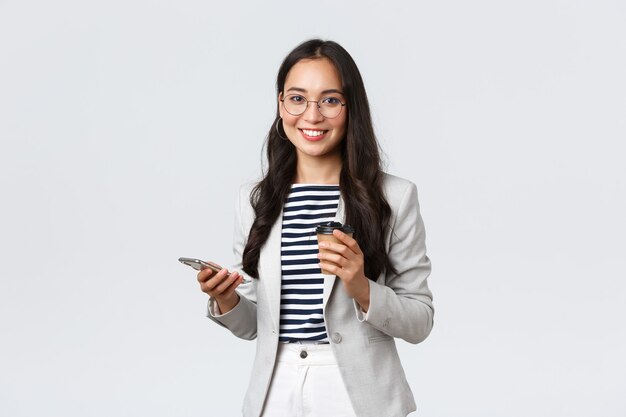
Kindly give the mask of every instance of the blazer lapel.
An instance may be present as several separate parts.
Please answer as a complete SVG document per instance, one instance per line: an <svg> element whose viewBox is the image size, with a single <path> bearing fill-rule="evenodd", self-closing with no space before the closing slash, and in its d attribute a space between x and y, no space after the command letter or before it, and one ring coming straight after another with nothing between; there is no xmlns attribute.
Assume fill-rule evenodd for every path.
<svg viewBox="0 0 626 417"><path fill-rule="evenodd" d="M281 289L281 279L282 275L281 268L281 242L282 220L283 215L282 210L273 226L266 242L262 248L259 259L262 277L259 282L264 286L267 294L271 318L274 324L274 328L278 331L279 327L280 313Z"/></svg>
<svg viewBox="0 0 626 417"><path fill-rule="evenodd" d="M335 282L337 279L335 275L324 275L323 305L325 308L334 287ZM336 214L334 221L343 223L345 220L344 206L344 202L342 196L340 197Z"/></svg>

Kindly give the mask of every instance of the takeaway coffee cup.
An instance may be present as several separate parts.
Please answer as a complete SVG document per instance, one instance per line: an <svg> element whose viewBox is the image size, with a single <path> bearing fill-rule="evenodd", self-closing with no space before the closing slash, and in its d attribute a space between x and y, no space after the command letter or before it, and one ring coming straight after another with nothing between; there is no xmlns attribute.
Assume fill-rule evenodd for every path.
<svg viewBox="0 0 626 417"><path fill-rule="evenodd" d="M318 243L324 241L334 242L338 243L342 243L333 235L333 230L338 229L344 233L352 237L354 233L354 229L348 225L342 225L342 223L336 222L325 222L317 226L316 230ZM322 274L332 275L332 273L323 269L322 270ZM331 252L320 248L319 250L321 254L322 253Z"/></svg>

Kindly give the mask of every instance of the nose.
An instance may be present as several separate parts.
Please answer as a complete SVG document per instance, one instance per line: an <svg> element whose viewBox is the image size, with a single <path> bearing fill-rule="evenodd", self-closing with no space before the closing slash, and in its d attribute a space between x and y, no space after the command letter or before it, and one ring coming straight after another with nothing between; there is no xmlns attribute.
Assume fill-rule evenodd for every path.
<svg viewBox="0 0 626 417"><path fill-rule="evenodd" d="M324 118L321 114L318 107L318 103L314 101L309 101L306 109L303 115L304 120L308 122L319 122L324 120Z"/></svg>

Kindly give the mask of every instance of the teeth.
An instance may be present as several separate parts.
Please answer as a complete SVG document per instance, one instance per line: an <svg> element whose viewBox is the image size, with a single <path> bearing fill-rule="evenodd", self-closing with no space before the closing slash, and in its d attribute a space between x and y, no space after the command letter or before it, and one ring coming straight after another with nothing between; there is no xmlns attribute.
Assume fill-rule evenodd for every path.
<svg viewBox="0 0 626 417"><path fill-rule="evenodd" d="M302 130L307 136L311 136L314 137L319 136L325 133L327 131L313 130L308 130L302 129Z"/></svg>

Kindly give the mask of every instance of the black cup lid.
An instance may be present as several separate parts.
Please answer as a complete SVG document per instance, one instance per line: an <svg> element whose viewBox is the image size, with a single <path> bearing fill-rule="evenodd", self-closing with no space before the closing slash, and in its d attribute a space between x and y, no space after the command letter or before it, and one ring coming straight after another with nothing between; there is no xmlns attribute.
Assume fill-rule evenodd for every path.
<svg viewBox="0 0 626 417"><path fill-rule="evenodd" d="M332 222L327 222L319 224L316 229L316 234L332 234L334 229L340 229L343 233L350 234L350 233L354 234L354 229L349 225L343 225L339 222L335 222L331 221Z"/></svg>

